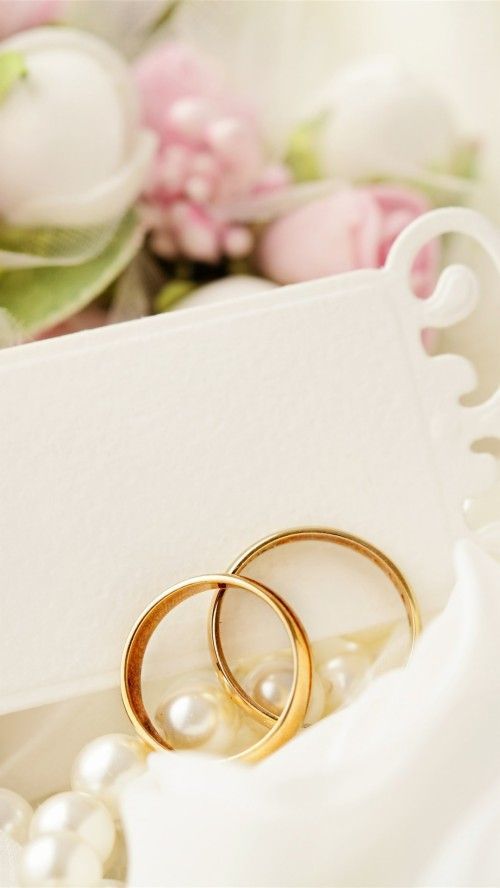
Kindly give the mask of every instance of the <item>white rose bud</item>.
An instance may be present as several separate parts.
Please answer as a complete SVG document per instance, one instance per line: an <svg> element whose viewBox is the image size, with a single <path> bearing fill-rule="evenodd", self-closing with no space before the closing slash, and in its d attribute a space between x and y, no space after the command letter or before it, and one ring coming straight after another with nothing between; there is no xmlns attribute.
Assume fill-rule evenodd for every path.
<svg viewBox="0 0 500 888"><path fill-rule="evenodd" d="M450 166L457 143L457 137L448 106L438 95L395 61L380 59L347 70L337 78L318 104L318 110L324 117L320 129L319 147L321 168L326 175L354 179L364 178L379 174L400 174L411 173L418 169L433 167L446 171Z"/></svg>
<svg viewBox="0 0 500 888"><path fill-rule="evenodd" d="M263 278L250 275L232 275L226 278L222 278L194 289L189 295L179 301L178 308L187 308L217 304L260 293L269 291L276 288L276 284Z"/></svg>
<svg viewBox="0 0 500 888"><path fill-rule="evenodd" d="M140 193L153 155L155 140L150 132L140 128L138 105L135 89L126 64L117 53L100 39L76 30L60 28L41 28L22 33L0 44L0 53L13 51L22 55L27 74L16 81L0 103L0 215L7 223L23 226L50 226L77 227L103 225L120 217Z"/></svg>

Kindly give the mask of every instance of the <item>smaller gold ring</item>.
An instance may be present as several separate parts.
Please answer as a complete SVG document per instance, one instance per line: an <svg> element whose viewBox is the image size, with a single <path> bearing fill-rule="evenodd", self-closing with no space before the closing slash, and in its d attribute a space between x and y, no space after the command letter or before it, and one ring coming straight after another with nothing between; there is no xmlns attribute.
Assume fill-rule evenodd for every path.
<svg viewBox="0 0 500 888"><path fill-rule="evenodd" d="M370 543L354 535L335 529L324 527L301 527L278 532L270 535L254 544L242 553L228 569L228 574L240 576L254 560L265 552L285 544L298 541L321 541L333 543L353 550L372 561L386 575L398 592L406 611L411 635L410 653L421 628L421 619L417 602L405 577L392 560L380 550ZM213 599L209 616L209 641L212 661L223 685L246 713L267 726L276 721L277 715L251 698L234 675L229 665L223 649L220 628L222 603L226 589L222 585Z"/></svg>
<svg viewBox="0 0 500 888"><path fill-rule="evenodd" d="M300 621L284 600L270 589L259 582L235 575L221 574L212 574L186 580L169 588L149 605L136 622L129 636L123 653L121 669L121 692L126 711L137 733L150 747L159 750L172 748L156 729L145 708L142 692L142 669L146 649L153 633L161 621L179 604L199 592L231 586L253 594L268 604L284 624L292 646L294 676L288 701L278 719L274 720L267 734L247 749L233 755L230 759L257 762L273 752L293 737L302 726L309 702L312 678L312 664L310 648L306 633Z"/></svg>

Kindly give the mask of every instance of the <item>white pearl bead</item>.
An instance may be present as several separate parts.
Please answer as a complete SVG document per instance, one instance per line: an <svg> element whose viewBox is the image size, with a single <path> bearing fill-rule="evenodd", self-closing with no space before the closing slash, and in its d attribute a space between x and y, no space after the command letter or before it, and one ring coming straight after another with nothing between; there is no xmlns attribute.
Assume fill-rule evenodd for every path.
<svg viewBox="0 0 500 888"><path fill-rule="evenodd" d="M0 832L4 832L17 842L21 844L28 840L30 822L33 814L33 810L29 804L23 797L12 791L7 789L0 789Z"/></svg>
<svg viewBox="0 0 500 888"><path fill-rule="evenodd" d="M328 710L332 711L349 702L361 688L371 664L371 659L368 653L357 642L346 640L338 640L331 656L320 665L319 671L327 690Z"/></svg>
<svg viewBox="0 0 500 888"><path fill-rule="evenodd" d="M50 797L37 808L31 823L31 836L61 831L71 831L87 842L94 850L103 863L107 861L113 849L116 832L112 816L102 801L95 797L81 792L65 792Z"/></svg>
<svg viewBox="0 0 500 888"><path fill-rule="evenodd" d="M161 703L156 712L156 720L166 740L174 749L195 750L218 754L226 754L234 742L239 722L239 714L224 692L217 687L209 684L171 694Z"/></svg>
<svg viewBox="0 0 500 888"><path fill-rule="evenodd" d="M91 888L96 885L102 877L102 864L94 850L72 832L60 832L38 836L30 841L23 850L19 867L21 886L75 886L75 888Z"/></svg>
<svg viewBox="0 0 500 888"><path fill-rule="evenodd" d="M124 734L111 734L97 738L82 749L75 760L72 771L71 784L73 790L89 793L96 796L104 802L115 816L118 814L118 800L121 790L129 780L143 773L146 767L145 760L150 750L140 739Z"/></svg>
<svg viewBox="0 0 500 888"><path fill-rule="evenodd" d="M243 683L245 689L252 699L264 708L276 715L281 713L289 698L293 680L293 668L290 658L285 656L275 656L265 660L252 669L245 677ZM319 720L324 714L326 699L324 684L316 672L313 672L311 695L305 721L306 724L311 724Z"/></svg>

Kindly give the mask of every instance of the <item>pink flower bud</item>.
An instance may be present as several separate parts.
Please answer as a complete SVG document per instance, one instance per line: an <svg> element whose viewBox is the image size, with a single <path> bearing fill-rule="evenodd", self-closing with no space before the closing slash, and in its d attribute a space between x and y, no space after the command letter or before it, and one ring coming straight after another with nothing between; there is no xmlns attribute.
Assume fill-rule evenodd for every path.
<svg viewBox="0 0 500 888"><path fill-rule="evenodd" d="M166 117L166 121L171 130L180 136L191 141L201 140L203 132L211 117L211 108L209 102L201 98L184 98L177 101L169 108Z"/></svg>
<svg viewBox="0 0 500 888"><path fill-rule="evenodd" d="M374 186L370 187L346 189L314 201L293 211L268 225L261 236L256 257L259 269L263 275L283 284L309 280L361 268L379 267L383 265L394 239L409 222L430 208L427 200L423 195L403 187ZM438 271L439 247L435 241L422 248L415 263L413 284L416 294L424 298L432 291Z"/></svg>
<svg viewBox="0 0 500 888"><path fill-rule="evenodd" d="M253 237L251 231L247 228L235 225L230 227L224 232L223 239L223 244L225 252L232 258L242 258L246 256L251 252L253 245Z"/></svg>
<svg viewBox="0 0 500 888"><path fill-rule="evenodd" d="M280 168L268 171L262 142L252 110L225 86L215 64L200 55L195 49L168 41L147 53L135 66L144 122L155 130L159 137L157 160L152 183L146 191L147 204L156 203L162 214L156 228L160 236L164 230L169 231L177 248L177 253L199 261L216 262L226 253L234 257L247 255L252 246L252 232L240 224L232 225L233 206L254 195L257 185L266 190L275 190L288 181ZM164 255L162 236L151 241L154 250L156 242Z"/></svg>
<svg viewBox="0 0 500 888"><path fill-rule="evenodd" d="M159 166L159 179L162 186L169 192L173 194L177 194L181 192L188 172L190 158L188 149L178 145L173 145L162 154Z"/></svg>
<svg viewBox="0 0 500 888"><path fill-rule="evenodd" d="M177 250L177 246L174 239L167 231L163 230L164 231L158 231L153 234L151 238L151 247L157 255L165 259L172 259L175 257Z"/></svg>
<svg viewBox="0 0 500 888"><path fill-rule="evenodd" d="M252 191L256 194L265 194L280 190L290 185L292 181L291 171L288 168L280 164L267 166L260 175Z"/></svg>
<svg viewBox="0 0 500 888"><path fill-rule="evenodd" d="M213 192L213 185L209 178L198 175L192 175L187 180L185 184L185 193L189 199L196 203L207 203L212 196Z"/></svg>
<svg viewBox="0 0 500 888"><path fill-rule="evenodd" d="M183 220L183 225L177 229L177 239L183 254L192 260L213 263L218 260L220 253L220 244L218 227L209 216L189 206Z"/></svg>
<svg viewBox="0 0 500 888"><path fill-rule="evenodd" d="M192 156L191 172L198 175L205 176L215 179L220 173L220 166L217 160L207 151L198 151Z"/></svg>
<svg viewBox="0 0 500 888"><path fill-rule="evenodd" d="M0 7L0 39L2 40L18 32L44 25L55 21L63 9L63 0L1 0Z"/></svg>
<svg viewBox="0 0 500 888"><path fill-rule="evenodd" d="M243 123L235 118L220 118L209 125L206 132L206 139L211 148L224 158L229 159L234 159L237 155L245 139L245 127Z"/></svg>

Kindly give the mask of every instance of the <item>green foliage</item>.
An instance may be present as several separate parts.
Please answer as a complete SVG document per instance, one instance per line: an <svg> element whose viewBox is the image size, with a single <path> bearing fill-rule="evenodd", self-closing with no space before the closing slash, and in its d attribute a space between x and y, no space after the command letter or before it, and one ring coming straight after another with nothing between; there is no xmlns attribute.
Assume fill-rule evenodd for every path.
<svg viewBox="0 0 500 888"><path fill-rule="evenodd" d="M168 0L160 12L151 25L148 30L149 36L153 36L163 29L171 20L177 11L181 4L181 0Z"/></svg>
<svg viewBox="0 0 500 888"><path fill-rule="evenodd" d="M32 266L39 267L43 265L54 266L62 264L75 265L86 262L103 252L115 235L120 221L88 227L70 228L43 226L29 226L13 225L0 219L0 267L11 268ZM28 259L27 263L22 261Z"/></svg>
<svg viewBox="0 0 500 888"><path fill-rule="evenodd" d="M194 281L185 279L173 279L165 284L155 298L153 305L155 313L161 313L167 311L196 288L196 284Z"/></svg>
<svg viewBox="0 0 500 888"><path fill-rule="evenodd" d="M27 70L24 57L22 54L16 51L9 51L0 54L0 102L4 99L16 82L21 78L27 76Z"/></svg>
<svg viewBox="0 0 500 888"><path fill-rule="evenodd" d="M295 181L300 182L314 181L322 178L322 173L318 157L317 143L324 121L324 115L319 116L300 125L293 131L290 137L285 157L285 161L292 171Z"/></svg>
<svg viewBox="0 0 500 888"><path fill-rule="evenodd" d="M0 272L0 308L5 308L28 335L33 335L66 319L83 308L104 291L118 276L128 264L141 246L142 235L134 213L129 213L121 223L113 239L100 254L91 260L78 265L66 266L49 266Z"/></svg>

